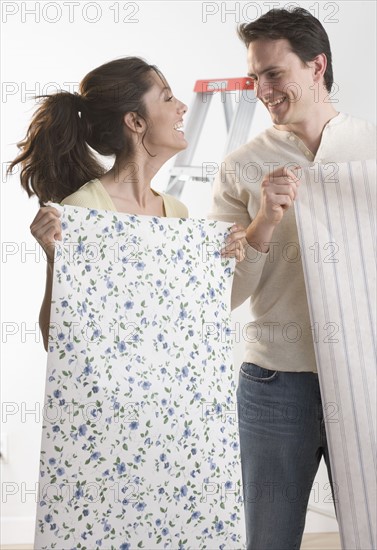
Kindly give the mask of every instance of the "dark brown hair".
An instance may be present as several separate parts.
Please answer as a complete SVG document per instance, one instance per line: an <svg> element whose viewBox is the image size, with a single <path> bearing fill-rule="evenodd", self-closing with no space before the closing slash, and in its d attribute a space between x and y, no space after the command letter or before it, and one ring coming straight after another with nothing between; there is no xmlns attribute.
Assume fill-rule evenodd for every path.
<svg viewBox="0 0 377 550"><path fill-rule="evenodd" d="M292 51L300 58L303 63L313 60L318 54L325 53L327 60L327 67L324 76L324 81L328 92L330 93L333 83L332 56L328 36L320 21L313 16L310 12L302 8L297 7L291 10L283 9L274 9L270 10L255 21L241 24L238 28L239 37L244 42L247 48L251 42L260 39L267 39L271 40L286 39L289 41Z"/></svg>
<svg viewBox="0 0 377 550"><path fill-rule="evenodd" d="M22 187L27 191L29 197L36 194L41 205L49 200L58 202L78 189L85 183L104 174L105 170L96 157L93 150L102 155L127 155L133 153L133 144L130 134L124 130L124 113L135 112L146 121L147 114L143 96L153 86L153 71L163 78L157 67L147 64L143 59L136 57L126 57L106 63L88 73L80 83L80 94L63 91L50 95L35 96L44 99L34 114L25 138L17 144L21 151L6 170L9 174L18 163L22 166L20 177Z"/></svg>

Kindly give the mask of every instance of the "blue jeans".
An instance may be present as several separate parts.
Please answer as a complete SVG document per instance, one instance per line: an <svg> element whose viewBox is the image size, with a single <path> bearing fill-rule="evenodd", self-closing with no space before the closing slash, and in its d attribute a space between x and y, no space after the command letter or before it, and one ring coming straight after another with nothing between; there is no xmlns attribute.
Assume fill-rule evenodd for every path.
<svg viewBox="0 0 377 550"><path fill-rule="evenodd" d="M322 455L326 461L331 487L332 482L318 377L315 373L303 372L281 372L268 370L251 363L241 364L237 394L244 504L245 508L247 550L299 550L304 529L307 506L312 486Z"/></svg>

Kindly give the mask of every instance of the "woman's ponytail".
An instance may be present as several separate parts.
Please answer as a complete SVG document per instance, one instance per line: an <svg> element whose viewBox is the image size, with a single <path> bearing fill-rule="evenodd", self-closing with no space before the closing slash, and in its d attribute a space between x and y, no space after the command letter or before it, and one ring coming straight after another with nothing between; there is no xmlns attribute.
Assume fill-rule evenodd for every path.
<svg viewBox="0 0 377 550"><path fill-rule="evenodd" d="M102 175L104 170L91 151L86 142L86 133L90 131L86 122L82 119L81 114L85 107L85 100L78 94L72 94L68 92L61 92L48 96L37 96L37 98L45 98L34 114L26 135L25 139L17 144L22 151L9 166L7 172L11 173L14 167L20 162L22 168L20 176L22 186L27 192L29 197L36 194L41 205L50 200L58 203L64 198L75 191L88 181Z"/></svg>

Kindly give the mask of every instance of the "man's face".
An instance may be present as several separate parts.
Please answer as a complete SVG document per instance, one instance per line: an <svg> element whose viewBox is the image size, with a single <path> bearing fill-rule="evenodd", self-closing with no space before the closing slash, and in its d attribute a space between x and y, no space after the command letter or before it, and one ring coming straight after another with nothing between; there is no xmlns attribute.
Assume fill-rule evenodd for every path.
<svg viewBox="0 0 377 550"><path fill-rule="evenodd" d="M266 107L270 113L273 123L277 125L304 124L310 118L316 96L313 66L314 62L309 62L307 67L298 56L291 51L289 42L285 39L278 40L258 40L251 42L248 48L248 73L254 80L256 94Z"/></svg>

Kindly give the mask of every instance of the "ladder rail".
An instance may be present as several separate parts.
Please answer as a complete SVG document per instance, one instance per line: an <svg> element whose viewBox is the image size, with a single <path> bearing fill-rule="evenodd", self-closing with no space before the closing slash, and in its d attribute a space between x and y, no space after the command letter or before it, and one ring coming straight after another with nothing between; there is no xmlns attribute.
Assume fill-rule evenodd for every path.
<svg viewBox="0 0 377 550"><path fill-rule="evenodd" d="M185 136L188 142L188 147L177 155L173 166L186 165L190 165L192 161L204 123L213 95L213 93L205 92L201 94L197 94L192 106L189 110L189 115L185 124Z"/></svg>
<svg viewBox="0 0 377 550"><path fill-rule="evenodd" d="M246 143L251 124L254 116L256 105L255 101L251 103L242 98L239 102L235 111L229 131L223 156L227 156L231 152L235 150Z"/></svg>
<svg viewBox="0 0 377 550"><path fill-rule="evenodd" d="M227 132L229 133L233 117L233 108L231 100L226 94L226 92L221 92L221 100L223 104Z"/></svg>

